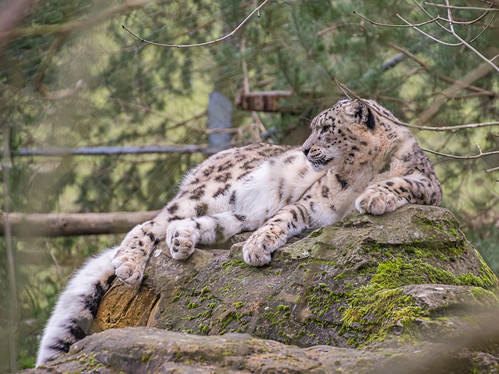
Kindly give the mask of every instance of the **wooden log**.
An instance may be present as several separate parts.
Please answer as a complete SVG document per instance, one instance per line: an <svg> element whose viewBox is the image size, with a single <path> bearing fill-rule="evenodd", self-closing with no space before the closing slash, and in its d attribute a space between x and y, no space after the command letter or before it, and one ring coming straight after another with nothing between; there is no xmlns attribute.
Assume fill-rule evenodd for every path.
<svg viewBox="0 0 499 374"><path fill-rule="evenodd" d="M290 97L294 95L294 91L261 91L263 92L240 93L236 98L236 105L239 109L244 110L250 111L269 112L282 112L285 108L280 108L278 104L282 98Z"/></svg>
<svg viewBox="0 0 499 374"><path fill-rule="evenodd" d="M131 228L138 224L154 218L160 211L146 211L144 212L124 212L102 213L70 213L36 214L14 213L8 214L8 219L13 235L20 237L55 237L85 235L115 234L128 232ZM0 235L5 236L5 223L7 214L2 212L0 215Z"/></svg>
<svg viewBox="0 0 499 374"><path fill-rule="evenodd" d="M37 156L56 157L72 155L73 156L83 155L88 156L111 155L141 154L168 153L180 153L187 154L196 153L211 154L217 151L211 149L206 145L176 145L158 146L151 145L147 146L127 146L91 147L69 148L28 149L24 147L13 152L14 156Z"/></svg>

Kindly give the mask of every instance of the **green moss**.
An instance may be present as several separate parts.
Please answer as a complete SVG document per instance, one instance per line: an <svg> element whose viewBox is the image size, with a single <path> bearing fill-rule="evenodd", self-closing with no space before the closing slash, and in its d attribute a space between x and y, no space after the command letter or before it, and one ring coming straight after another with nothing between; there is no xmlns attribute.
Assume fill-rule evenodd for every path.
<svg viewBox="0 0 499 374"><path fill-rule="evenodd" d="M485 264L484 270L480 270L480 276L469 273L457 277L448 271L434 267L426 263L419 259L404 261L400 258L379 264L376 274L372 278L371 283L378 286L380 288L387 289L399 287L404 285L415 284L438 283L453 285L488 287L495 284L495 276Z"/></svg>
<svg viewBox="0 0 499 374"><path fill-rule="evenodd" d="M199 326L199 330L202 334L203 333L207 334L209 332L209 328L208 326L204 324L200 324Z"/></svg>
<svg viewBox="0 0 499 374"><path fill-rule="evenodd" d="M499 300L498 296L491 291L484 289L480 287L476 287L472 289L472 293L474 298L478 303L486 305L495 305L495 306L499 305Z"/></svg>
<svg viewBox="0 0 499 374"><path fill-rule="evenodd" d="M150 363L153 356L154 351L154 347L151 347L151 350L149 352L142 355L141 360L143 363L148 364Z"/></svg>
<svg viewBox="0 0 499 374"><path fill-rule="evenodd" d="M253 268L252 266L247 264L243 261L237 259L233 259L231 260L222 264L224 270L228 270L233 267L249 268Z"/></svg>
<svg viewBox="0 0 499 374"><path fill-rule="evenodd" d="M314 238L320 236L322 234L323 228L321 228L313 232L309 235L309 237Z"/></svg>
<svg viewBox="0 0 499 374"><path fill-rule="evenodd" d="M327 312L330 310L333 304L337 304L344 300L345 294L341 292L337 293L328 288L326 284L321 283L316 287L310 288L306 295L306 299L308 306L312 313L319 317L323 316Z"/></svg>
<svg viewBox="0 0 499 374"><path fill-rule="evenodd" d="M286 311L290 310L290 306L288 305L278 305L277 309L279 310L277 311Z"/></svg>
<svg viewBox="0 0 499 374"><path fill-rule="evenodd" d="M341 273L333 278L335 279L333 280L339 280L343 279L346 275L346 273L344 272L342 273Z"/></svg>
<svg viewBox="0 0 499 374"><path fill-rule="evenodd" d="M413 323L416 318L421 318L424 314L422 308L416 306L413 298L407 295L403 295L402 289L398 288L385 290L371 284L357 289L348 301L350 307L343 311L343 324L342 328L343 332L351 330L362 330L363 334L359 334L357 338L348 340L350 345L359 345L384 340L391 329L396 325L400 326L406 330ZM359 337L365 334L365 339Z"/></svg>
<svg viewBox="0 0 499 374"><path fill-rule="evenodd" d="M488 265L487 265L478 251L476 251L476 253L480 260L480 268L479 273L483 281L483 286L487 288L490 288L495 287L498 285L498 281L497 277Z"/></svg>
<svg viewBox="0 0 499 374"><path fill-rule="evenodd" d="M240 309L244 304L245 303L240 301L238 302L233 303L233 305L237 308L235 309Z"/></svg>
<svg viewBox="0 0 499 374"><path fill-rule="evenodd" d="M201 291L202 292L199 294L204 295L207 293L211 292L211 290L209 286L205 286Z"/></svg>
<svg viewBox="0 0 499 374"><path fill-rule="evenodd" d="M400 258L379 264L376 274L372 278L371 283L381 288L386 289L395 288L403 285L414 284L436 283L451 284L460 284L453 274L445 270L436 268L426 263L419 259L415 259L411 261L404 261Z"/></svg>
<svg viewBox="0 0 499 374"><path fill-rule="evenodd" d="M329 265L335 267L337 266L337 263L335 261L319 259L320 258L311 258L307 260L306 264L322 264Z"/></svg>

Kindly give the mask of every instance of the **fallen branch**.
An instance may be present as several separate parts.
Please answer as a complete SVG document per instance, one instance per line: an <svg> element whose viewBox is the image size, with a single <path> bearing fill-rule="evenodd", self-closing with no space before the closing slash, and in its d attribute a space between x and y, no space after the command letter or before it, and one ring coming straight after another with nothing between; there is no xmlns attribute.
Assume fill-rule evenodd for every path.
<svg viewBox="0 0 499 374"><path fill-rule="evenodd" d="M8 220L13 235L20 237L56 237L82 235L95 235L125 233L138 224L154 218L160 211L147 211L145 212L125 212L103 213L76 213L64 214L60 213L48 214L0 213L0 235L5 236L4 223Z"/></svg>

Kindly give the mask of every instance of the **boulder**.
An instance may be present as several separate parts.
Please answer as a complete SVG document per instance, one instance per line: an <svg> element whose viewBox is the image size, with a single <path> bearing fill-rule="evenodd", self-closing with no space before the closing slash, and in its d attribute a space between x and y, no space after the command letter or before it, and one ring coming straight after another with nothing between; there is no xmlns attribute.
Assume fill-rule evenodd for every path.
<svg viewBox="0 0 499 374"><path fill-rule="evenodd" d="M63 365L89 360L114 370L129 372L230 372L237 370L252 372L345 372L360 373L386 369L404 362L418 363L422 356L428 360L438 352L455 352L448 345L449 338L471 329L490 312L497 312L499 300L495 293L497 278L462 233L455 218L448 210L438 207L409 205L389 214L378 216L351 214L344 221L305 234L275 252L271 264L261 268L250 267L242 260L241 243L234 243L229 250L200 248L185 262L172 260L165 245L159 245L151 257L142 286L134 289L116 281L102 300L94 327L95 334L75 344L69 356L50 367L55 370L67 371ZM489 369L498 363L497 349L486 352L466 350L468 366ZM128 326L149 326L145 328L111 330L107 329ZM244 241L244 235L233 238L235 242Z"/></svg>

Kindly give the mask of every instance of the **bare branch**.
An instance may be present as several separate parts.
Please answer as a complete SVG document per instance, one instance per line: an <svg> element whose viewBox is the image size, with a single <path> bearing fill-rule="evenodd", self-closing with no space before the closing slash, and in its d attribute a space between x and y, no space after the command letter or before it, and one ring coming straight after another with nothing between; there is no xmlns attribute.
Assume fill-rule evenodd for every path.
<svg viewBox="0 0 499 374"><path fill-rule="evenodd" d="M487 152L483 153L479 147L479 153L475 155L471 155L463 156L447 154L431 150L421 147L422 150L430 153L448 158L455 159L459 159L466 160L475 159L488 156L494 155L498 155L499 151L495 151Z"/></svg>
<svg viewBox="0 0 499 374"><path fill-rule="evenodd" d="M496 13L494 13L493 16L489 22L475 37L471 39L469 43L473 43L479 37L489 28L495 18ZM489 60L492 62L495 58L495 57Z"/></svg>
<svg viewBox="0 0 499 374"><path fill-rule="evenodd" d="M426 37L442 45L455 47L460 46L464 46L474 53L498 72L499 72L499 67L473 47L470 43L476 40L491 24L492 20L486 25L482 31L469 42L468 42L460 36L457 33L454 29L454 24L465 25L469 25L476 22L485 16L489 11L498 9L492 8L475 8L486 12L472 21L464 22L454 21L451 10L453 7L449 6L448 0L445 1L447 5L442 7L447 8L448 20L438 15L434 17L425 9L414 0L414 2L420 10L422 10L431 19L421 23L414 24L403 18L399 13L395 15L407 25L396 25L379 23L371 20L361 15L354 11L355 14L374 25L385 27L402 27L411 28L422 34ZM419 26L435 23L459 41L459 43L452 43L441 40L420 29ZM443 25L438 21L446 21L449 25L449 29ZM467 7L458 7L458 9L464 9ZM432 3L425 3L427 4L436 5Z"/></svg>
<svg viewBox="0 0 499 374"><path fill-rule="evenodd" d="M463 87L472 83L475 81L484 77L491 72L491 68L487 63L482 63L476 68L467 74L461 79L459 85L457 82L443 91L434 99L432 103L419 117L420 123L423 124L428 122L433 116L437 114L441 106L448 102L449 98L454 97Z"/></svg>
<svg viewBox="0 0 499 374"><path fill-rule="evenodd" d="M459 46L460 46L464 43L451 43L445 42L423 31L413 24L412 24L406 20L401 16L398 13L396 16L403 21L408 25L425 36L434 41L440 44L442 44L448 46L454 46L452 47Z"/></svg>
<svg viewBox="0 0 499 374"><path fill-rule="evenodd" d="M206 42L200 43L180 45L172 44L166 44L154 42L145 39L137 35L131 31L124 25L122 25L122 28L133 36L138 39L142 42L148 44L162 47L177 48L184 48L197 47L209 45L217 43L229 38L239 31L242 27L255 13L259 14L259 10L270 0L264 0L262 4L261 4L250 13L233 31L217 39Z"/></svg>
<svg viewBox="0 0 499 374"><path fill-rule="evenodd" d="M453 20L452 23L462 25L470 25L475 23L479 21L487 15L489 14L489 10L494 6L490 4L490 7L484 11L484 13L475 19L470 21L457 21ZM417 5L419 9L425 13L428 17L433 18L435 17L430 14L430 13L415 0L412 1ZM443 17L439 16L438 15L439 18L448 22L452 22L451 21L450 19L444 19ZM450 31L448 30L444 27L445 31ZM443 26L439 24L439 25L443 27Z"/></svg>
<svg viewBox="0 0 499 374"><path fill-rule="evenodd" d="M492 7L488 8L474 7L456 6L452 6L448 4L445 5L428 2L424 2L425 5L427 5L436 7L449 9L464 10L469 10L488 11L498 11L499 9L493 8Z"/></svg>
<svg viewBox="0 0 499 374"><path fill-rule="evenodd" d="M412 128L425 131L445 131L454 132L459 130L484 127L495 126L499 126L499 121L495 121L489 122L468 124L464 125L448 126L440 127L422 126L414 125L407 123L401 121L387 116L376 108L372 106L358 95L350 88L344 84L338 81L331 72L327 71L330 77L338 86L348 98L354 97L362 102L367 106L374 111L379 115L392 121L400 125L405 127Z"/></svg>
<svg viewBox="0 0 499 374"><path fill-rule="evenodd" d="M485 170L485 173L489 173L494 171L498 171L499 170L499 166L498 166L496 167L495 167Z"/></svg>
<svg viewBox="0 0 499 374"><path fill-rule="evenodd" d="M449 126L437 127L425 126L421 126L413 125L405 123L399 121L399 124L411 128L428 131L445 131L454 132L459 130L484 127L497 126L499 125L499 121L489 122L477 123L461 125Z"/></svg>
<svg viewBox="0 0 499 374"><path fill-rule="evenodd" d="M486 90L480 87L469 84L465 84L465 82L461 81L457 81L451 78L434 74L436 78L449 83L457 85L464 89L466 89L477 92L477 94L484 96L495 97L499 95L497 92ZM421 60L417 56L411 52L401 47L394 44L390 43L390 46L396 50L402 53L414 61L426 70L426 71L431 72L431 69Z"/></svg>
<svg viewBox="0 0 499 374"><path fill-rule="evenodd" d="M499 71L499 67L480 53L480 52L473 47L466 41L457 34L454 29L452 24L453 18L451 11L451 9L449 6L448 0L445 0L446 3L448 7L448 17L450 21L451 22L449 22L452 35L456 38L465 46L472 51L484 61L494 68L498 73Z"/></svg>
<svg viewBox="0 0 499 374"><path fill-rule="evenodd" d="M352 13L358 16L364 20L376 26L387 27L408 28L418 27L421 26L433 23L439 20L444 20L439 16L438 16L427 21L416 24L405 24L407 25L399 24L387 24L381 23L371 20L355 11Z"/></svg>

